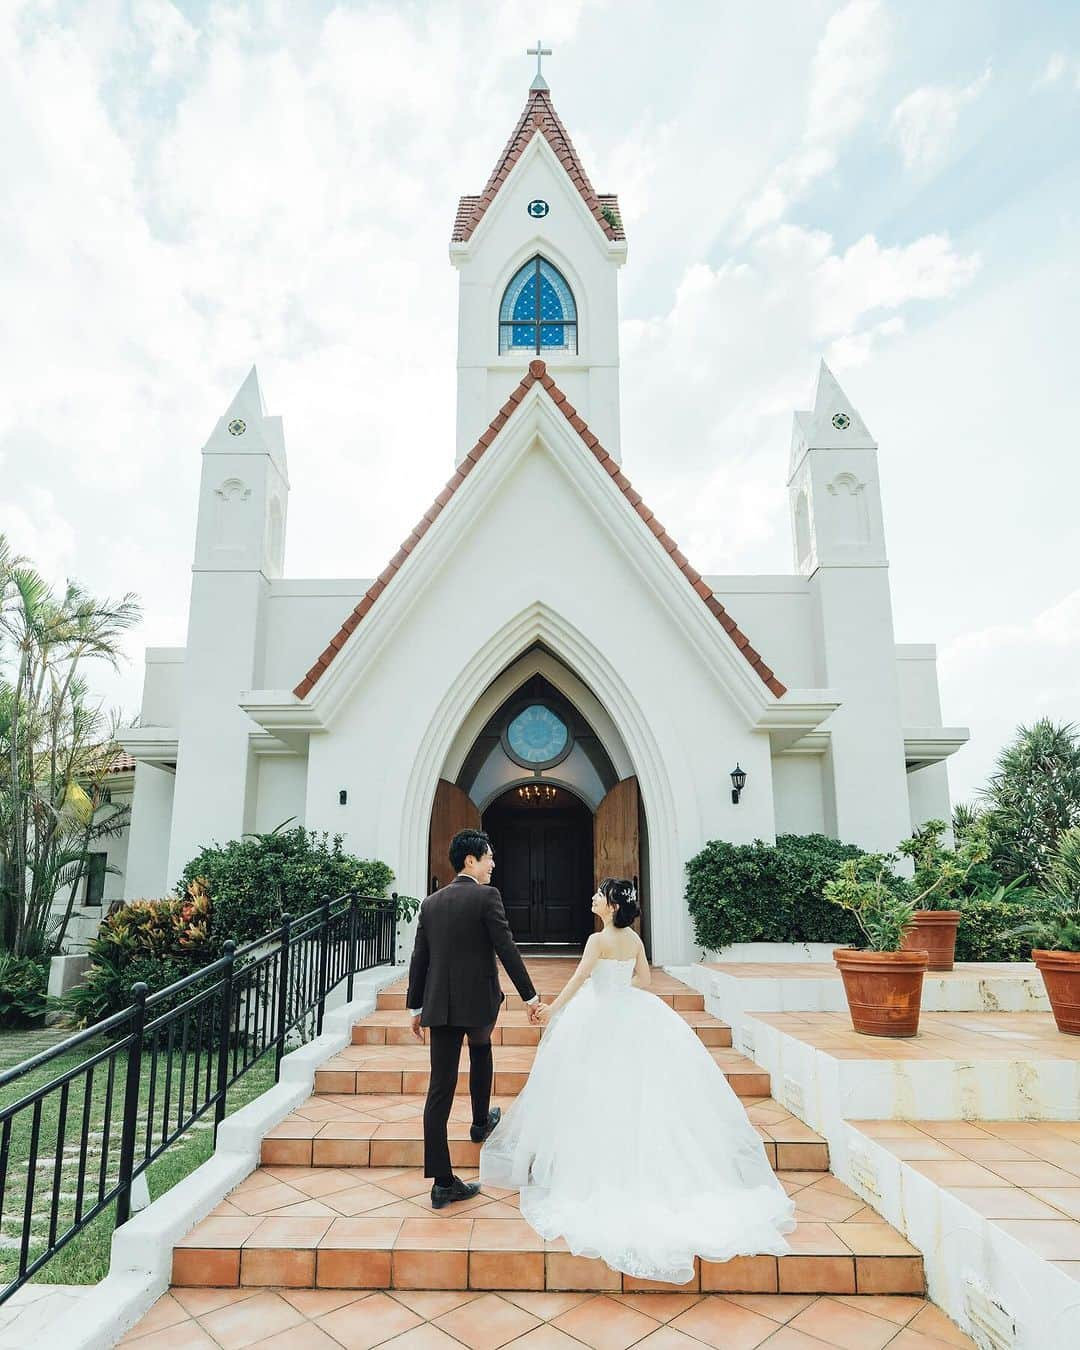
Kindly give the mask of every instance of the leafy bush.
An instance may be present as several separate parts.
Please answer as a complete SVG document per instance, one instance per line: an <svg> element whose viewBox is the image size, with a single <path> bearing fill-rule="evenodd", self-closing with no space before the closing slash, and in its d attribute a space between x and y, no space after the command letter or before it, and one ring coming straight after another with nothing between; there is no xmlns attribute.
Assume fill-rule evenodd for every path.
<svg viewBox="0 0 1080 1350"><path fill-rule="evenodd" d="M715 951L732 942L828 942L840 946L857 944L860 932L853 916L824 899L824 888L843 861L864 856L863 849L818 834L798 835L779 835L774 846L758 840L746 845L712 840L687 865L687 904L694 923L696 941L703 949ZM904 881L893 877L888 884L903 893Z"/></svg>
<svg viewBox="0 0 1080 1350"><path fill-rule="evenodd" d="M1047 865L1037 913L1003 936L1022 936L1030 939L1036 948L1080 953L1080 826L1073 826L1061 833Z"/></svg>
<svg viewBox="0 0 1080 1350"><path fill-rule="evenodd" d="M46 1010L49 962L33 957L24 957L2 952L0 956L0 1029L22 1028L40 1025Z"/></svg>
<svg viewBox="0 0 1080 1350"><path fill-rule="evenodd" d="M1012 931L1019 925L1036 917L1042 905L1041 897L1034 888L1012 883L964 899L959 905L962 915L957 932L955 959L961 962L992 962L1029 961L1033 943L1030 938Z"/></svg>
<svg viewBox="0 0 1080 1350"><path fill-rule="evenodd" d="M228 843L207 846L187 865L176 890L181 894L196 877L204 881L212 898L214 914L210 937L211 955L219 955L224 941L230 938L241 946L279 927L284 912L298 917L316 907L326 894L334 898L353 890L362 895L385 897L394 878L392 870L383 862L358 859L342 849L342 836L297 827L246 836Z"/></svg>
<svg viewBox="0 0 1080 1350"><path fill-rule="evenodd" d="M88 945L91 966L85 983L66 996L65 1006L80 1026L90 1025L132 1004L131 989L136 982L145 982L153 994L211 961L210 936L212 917L209 895L201 879L193 878L182 897L137 901L118 906L102 921L96 938ZM164 1007L154 1009L160 1014Z"/></svg>
<svg viewBox="0 0 1080 1350"><path fill-rule="evenodd" d="M996 884L997 877L987 863L990 848L986 818L980 818L969 825L958 838L956 848L947 848L941 840L948 826L944 820L931 819L915 829L910 837L899 843L898 852L913 861L912 899L915 910L941 911L954 909L970 891L973 876L984 880L991 875Z"/></svg>

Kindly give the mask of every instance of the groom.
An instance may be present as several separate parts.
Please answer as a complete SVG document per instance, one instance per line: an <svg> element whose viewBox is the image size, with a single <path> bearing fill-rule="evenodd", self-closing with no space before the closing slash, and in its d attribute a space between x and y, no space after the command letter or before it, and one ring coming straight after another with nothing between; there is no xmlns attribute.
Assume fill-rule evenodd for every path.
<svg viewBox="0 0 1080 1350"><path fill-rule="evenodd" d="M540 1024L540 1000L512 938L499 891L489 884L495 859L487 834L467 829L453 836L448 855L457 875L452 882L427 897L421 905L410 969L407 998L414 1036L423 1041L422 1025L430 1029L430 1079L424 1114L424 1174L433 1178L431 1202L434 1209L477 1195L479 1183L466 1183L452 1174L446 1127L455 1094L463 1038L469 1040L473 1142L484 1142L502 1116L499 1108L489 1109L492 1083L491 1037L503 997L495 961L496 953L529 1010L530 1023Z"/></svg>

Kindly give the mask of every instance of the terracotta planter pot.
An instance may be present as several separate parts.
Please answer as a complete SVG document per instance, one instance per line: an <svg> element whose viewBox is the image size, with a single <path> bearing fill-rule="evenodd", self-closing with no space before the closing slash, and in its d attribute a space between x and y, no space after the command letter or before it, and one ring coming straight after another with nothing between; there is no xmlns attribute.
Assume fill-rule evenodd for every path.
<svg viewBox="0 0 1080 1350"><path fill-rule="evenodd" d="M1059 1032L1080 1036L1080 953L1075 952L1034 949L1031 957L1041 972Z"/></svg>
<svg viewBox="0 0 1080 1350"><path fill-rule="evenodd" d="M905 932L902 944L903 951L926 951L929 957L928 968L931 972L953 970L957 927L962 913L956 910L918 910L914 913L912 925Z"/></svg>
<svg viewBox="0 0 1080 1350"><path fill-rule="evenodd" d="M854 1030L863 1034L894 1037L909 1037L917 1034L920 1013L923 979L928 963L927 951L878 952L841 948L834 949L833 956L841 972Z"/></svg>

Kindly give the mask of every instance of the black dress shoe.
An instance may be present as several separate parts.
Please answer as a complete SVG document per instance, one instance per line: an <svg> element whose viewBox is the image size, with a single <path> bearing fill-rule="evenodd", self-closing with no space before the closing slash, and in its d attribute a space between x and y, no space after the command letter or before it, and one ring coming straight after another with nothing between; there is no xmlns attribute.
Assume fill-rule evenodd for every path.
<svg viewBox="0 0 1080 1350"><path fill-rule="evenodd" d="M440 1209L450 1203L470 1199L479 1194L481 1188L479 1183L467 1183L454 1176L451 1186L441 1186L433 1183L430 1196L433 1209Z"/></svg>
<svg viewBox="0 0 1080 1350"><path fill-rule="evenodd" d="M473 1142L481 1143L489 1137L497 1126L501 1118L501 1108L497 1107L490 1109L486 1124L482 1126L472 1125L470 1129L470 1136Z"/></svg>

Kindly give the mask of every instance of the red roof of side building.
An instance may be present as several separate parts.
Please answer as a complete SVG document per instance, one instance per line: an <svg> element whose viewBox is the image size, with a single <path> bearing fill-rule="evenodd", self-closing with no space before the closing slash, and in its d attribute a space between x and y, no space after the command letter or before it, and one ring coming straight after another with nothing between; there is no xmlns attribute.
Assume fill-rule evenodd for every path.
<svg viewBox="0 0 1080 1350"><path fill-rule="evenodd" d="M481 195L460 197L451 242L464 242L469 239L517 161L537 131L543 134L577 189L589 210L608 239L613 241L625 239L617 197L612 194L598 195L593 188L569 136L553 107L549 90L530 90L523 113Z"/></svg>
<svg viewBox="0 0 1080 1350"><path fill-rule="evenodd" d="M526 374L405 541L347 618L293 692L300 699L308 695L349 637L370 610L415 547L492 442L530 388L539 382L594 456L598 460L701 599L736 644L757 675L775 696L780 697L787 691L703 579L686 558L598 440L547 371L543 360L532 360Z"/></svg>

